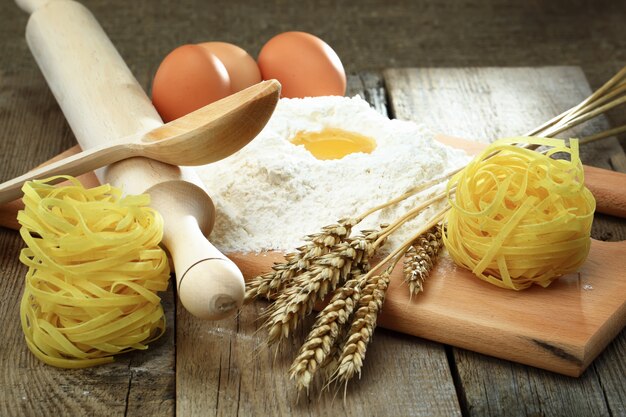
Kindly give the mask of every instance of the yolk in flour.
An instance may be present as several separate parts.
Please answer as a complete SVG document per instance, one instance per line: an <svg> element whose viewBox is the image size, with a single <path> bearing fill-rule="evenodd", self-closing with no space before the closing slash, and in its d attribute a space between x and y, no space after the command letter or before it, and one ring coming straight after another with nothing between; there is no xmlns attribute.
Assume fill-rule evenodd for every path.
<svg viewBox="0 0 626 417"><path fill-rule="evenodd" d="M350 154L359 152L366 153L371 153L376 147L376 142L371 138L355 133L335 128L327 128L318 132L298 132L290 141L295 145L303 145L316 159L323 160L340 159Z"/></svg>

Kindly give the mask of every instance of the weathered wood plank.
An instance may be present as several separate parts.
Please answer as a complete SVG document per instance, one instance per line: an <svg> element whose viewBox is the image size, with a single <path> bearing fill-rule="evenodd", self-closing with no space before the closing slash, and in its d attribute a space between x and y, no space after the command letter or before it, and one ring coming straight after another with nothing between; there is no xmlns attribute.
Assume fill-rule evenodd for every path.
<svg viewBox="0 0 626 417"><path fill-rule="evenodd" d="M553 416L610 416L609 406L604 396L605 390L596 373L589 370L581 377L576 379L480 355L473 352L454 349L454 358L459 374L459 380L463 393L462 403L467 414L473 416L526 416L530 415Z"/></svg>
<svg viewBox="0 0 626 417"><path fill-rule="evenodd" d="M439 132L465 137L474 137L486 141L497 137L521 134L582 100L591 92L584 76L580 69L569 67L532 68L418 69L388 70L384 72L392 113L395 117L424 123ZM490 415L608 415L623 410L625 391L623 379L626 356L622 355L626 330L622 332L580 379L574 379L488 357L460 349L453 349L454 369L464 413L477 416ZM623 152L613 138L605 142L592 144L583 149L584 162L591 165L609 167L610 156ZM592 234L597 238L623 239L626 234L626 221L597 215ZM601 119L582 129L583 135L606 127L606 120Z"/></svg>
<svg viewBox="0 0 626 417"><path fill-rule="evenodd" d="M265 305L260 302L243 308L239 317L216 323L203 322L191 316L179 306L177 314L177 415L186 416L199 414L232 415L331 415L360 416L369 415L444 416L459 415L460 411L444 348L440 345L413 337L378 329L368 350L362 378L350 384L345 402L327 392L318 397L319 386L312 390L310 399L303 395L298 399L293 382L288 379L287 370L305 336L306 327L275 356L273 351L262 348L266 336L260 325L259 318ZM365 96L378 110L385 110L385 95L381 76L372 72L350 76L348 94Z"/></svg>
<svg viewBox="0 0 626 417"><path fill-rule="evenodd" d="M497 138L519 136L581 101L591 93L588 83L579 84L584 75L578 67L545 67L541 68L455 68L417 71L409 69L390 70L386 74L395 117L402 118L412 114L413 119L422 121L437 132L487 143ZM623 152L615 137L589 144L581 148L581 156L584 162L596 166L611 169L611 158ZM608 127L606 118L598 118L579 128L564 133L561 137L572 137L585 136Z"/></svg>
<svg viewBox="0 0 626 417"><path fill-rule="evenodd" d="M434 343L388 331L378 329L368 351L362 377L349 385L345 401L342 400L343 386L318 396L319 385L313 388L309 397L303 394L299 398L287 373L288 366L305 336L303 331L297 335L275 355L274 350L262 348L266 336L258 321L265 305L257 303L243 308L239 317L215 323L203 322L191 316L180 308L178 312L177 357L177 416L188 416L205 414L224 415L274 415L301 416L312 415L357 416L371 415L442 416L460 415L453 384L442 347ZM340 393L334 398L337 389ZM384 393L384 400L379 396Z"/></svg>
<svg viewBox="0 0 626 417"><path fill-rule="evenodd" d="M606 400L608 409L611 416L626 416L626 359L626 331L623 331L606 349L603 355L599 356L592 365L595 372L587 371L591 380L596 376Z"/></svg>
<svg viewBox="0 0 626 417"><path fill-rule="evenodd" d="M346 93L348 97L359 95L381 114L388 116L388 105L385 88L382 76L379 72L371 71L366 71L362 72L349 74Z"/></svg>

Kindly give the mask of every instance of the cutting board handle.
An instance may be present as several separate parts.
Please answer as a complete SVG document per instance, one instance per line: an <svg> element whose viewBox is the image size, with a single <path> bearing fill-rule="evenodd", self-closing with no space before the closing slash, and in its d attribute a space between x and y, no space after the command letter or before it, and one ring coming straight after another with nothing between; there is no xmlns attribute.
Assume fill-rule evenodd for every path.
<svg viewBox="0 0 626 417"><path fill-rule="evenodd" d="M92 14L79 3L68 0L19 0L18 5L31 14L26 31L26 40L81 147L86 150L97 147L123 137L146 132L164 124L152 104ZM208 319L219 319L234 313L243 302L244 288L243 276L234 265L223 266L230 262L206 240L213 226L213 205L194 169L168 165L144 158L133 158L109 166L95 173L101 182L114 184L130 194L148 193L153 196L151 205L163 215L165 226L163 243L170 252L177 275L179 295L184 306L194 315ZM209 258L221 258L223 263L203 261ZM196 278L181 281L183 275Z"/></svg>
<svg viewBox="0 0 626 417"><path fill-rule="evenodd" d="M626 218L626 174L590 166L584 166L585 183L595 197L597 206L595 211L615 216Z"/></svg>

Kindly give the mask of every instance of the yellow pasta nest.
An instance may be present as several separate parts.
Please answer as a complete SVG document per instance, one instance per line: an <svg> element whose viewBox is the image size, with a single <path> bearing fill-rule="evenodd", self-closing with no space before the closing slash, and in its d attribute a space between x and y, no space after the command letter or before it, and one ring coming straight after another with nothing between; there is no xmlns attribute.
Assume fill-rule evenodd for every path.
<svg viewBox="0 0 626 417"><path fill-rule="evenodd" d="M584 185L583 171L576 140L570 140L570 148L562 140L537 138L514 138L496 141L449 181L447 188L451 207L445 218L444 243L456 263L469 269L479 278L500 287L518 290L537 284L546 287L559 276L576 271L587 257L590 246L590 232L596 203L591 193ZM545 154L515 146L516 142L551 146L550 151ZM569 160L550 158L557 153L569 153Z"/></svg>
<svg viewBox="0 0 626 417"><path fill-rule="evenodd" d="M20 233L27 246L20 254L20 259L28 268L20 310L22 327L28 347L37 358L50 365L66 368L80 368L113 361L112 356L134 349L146 349L148 343L163 334L165 327L165 318L157 292L167 290L169 269L166 253L158 246L162 236L162 217L148 206L149 195L121 197L121 191L107 184L87 190L75 178L65 177L72 185L55 187L43 181L28 182L23 186L25 209L18 214L18 220L22 226Z"/></svg>

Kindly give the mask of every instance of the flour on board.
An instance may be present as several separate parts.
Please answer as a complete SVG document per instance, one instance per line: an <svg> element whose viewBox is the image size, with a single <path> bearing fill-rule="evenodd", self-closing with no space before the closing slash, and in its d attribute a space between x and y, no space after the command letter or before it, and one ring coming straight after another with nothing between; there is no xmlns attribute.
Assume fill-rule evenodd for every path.
<svg viewBox="0 0 626 417"><path fill-rule="evenodd" d="M427 127L410 122L389 119L375 111L362 98L328 97L299 99L281 99L274 114L262 132L248 146L224 160L196 168L216 206L216 223L210 238L211 242L224 252L257 252L267 250L289 251L302 244L302 237L319 231L322 226L336 222L340 218L357 215L372 207L403 193L416 184L441 175L466 163L468 159L463 152L439 144ZM376 141L376 147L370 154L354 153L337 160L318 160L302 146L293 145L290 141L299 131L316 132L327 128L337 128L367 136ZM381 223L389 223L414 206L417 201L413 198L368 217L356 230L375 228ZM432 207L394 233L386 247L393 247L411 236L412 232L443 206Z"/></svg>

